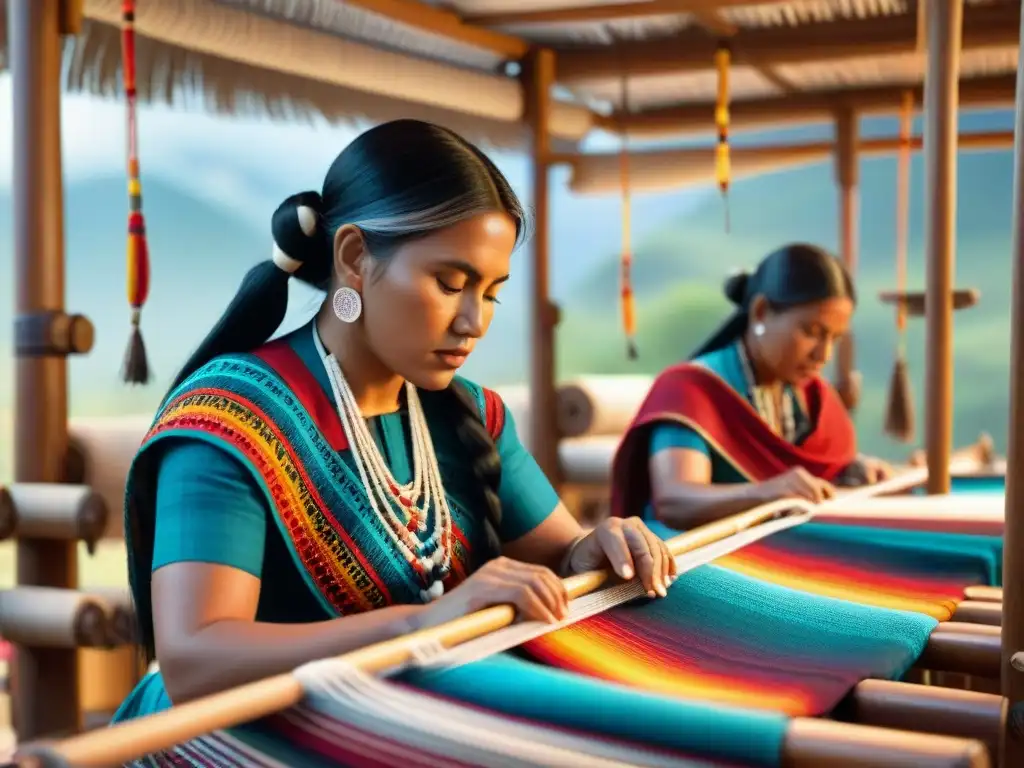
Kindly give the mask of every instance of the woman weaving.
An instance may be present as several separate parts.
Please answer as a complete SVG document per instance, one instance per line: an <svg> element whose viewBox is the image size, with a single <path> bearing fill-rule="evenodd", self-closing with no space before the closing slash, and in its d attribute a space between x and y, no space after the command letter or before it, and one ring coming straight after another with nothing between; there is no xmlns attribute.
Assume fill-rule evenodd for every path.
<svg viewBox="0 0 1024 768"><path fill-rule="evenodd" d="M818 502L834 495L834 484L874 483L888 475L888 468L879 461L857 456L853 423L834 390L818 375L831 356L832 345L848 331L856 301L852 280L838 260L819 248L795 243L766 256L752 275L740 273L727 280L725 294L736 306L735 312L685 363L669 369L658 377L615 457L615 495L621 509L640 509L649 499L658 520L674 528L688 528L790 495Z"/></svg>
<svg viewBox="0 0 1024 768"><path fill-rule="evenodd" d="M162 669L141 682L114 719L130 718L429 626L493 604L514 604L522 618L551 621L564 617L569 600L558 576L610 565L626 580L638 576L650 596L665 595L676 568L665 546L639 519L609 520L585 535L517 438L512 416L496 394L454 375L487 330L524 226L524 210L504 177L485 155L448 129L404 119L379 126L354 139L329 168L321 193L303 193L287 199L273 215L274 256L250 270L230 306L178 375L135 459L128 481L126 521L130 579L144 646ZM285 315L291 277L327 292L328 297L312 322L270 343Z"/></svg>

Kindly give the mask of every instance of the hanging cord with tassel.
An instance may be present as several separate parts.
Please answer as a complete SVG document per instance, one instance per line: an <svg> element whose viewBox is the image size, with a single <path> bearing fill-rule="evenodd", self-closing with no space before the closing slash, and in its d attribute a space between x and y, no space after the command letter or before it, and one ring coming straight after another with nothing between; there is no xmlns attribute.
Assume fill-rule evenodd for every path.
<svg viewBox="0 0 1024 768"><path fill-rule="evenodd" d="M632 286L631 274L632 264L630 160L627 121L623 120L620 126L620 158L621 218L621 302L624 331L626 336L628 360L638 359L638 352L635 341L636 322L635 313L635 302ZM629 116L629 102L628 76L624 71L621 84L622 94L622 103L621 108L624 115Z"/></svg>
<svg viewBox="0 0 1024 768"><path fill-rule="evenodd" d="M127 296L131 311L132 330L123 365L122 378L127 383L146 384L149 379L149 367L145 347L140 330L141 311L149 292L149 262L144 218L142 210L142 195L138 154L137 125L137 99L136 76L135 0L122 0L122 70L127 109L127 163L129 208L127 250Z"/></svg>
<svg viewBox="0 0 1024 768"><path fill-rule="evenodd" d="M912 121L914 100L911 92L907 91L903 95L900 113L899 138L899 147L897 159L897 191L896 240L897 293L896 315L897 351L891 380L885 427L886 433L901 442L911 442L914 434L914 413L912 393L906 359L907 298L906 293L909 223L909 199Z"/></svg>
<svg viewBox="0 0 1024 768"><path fill-rule="evenodd" d="M728 234L731 228L728 195L731 171L729 138L728 134L730 118L729 109L729 74L731 63L731 51L728 44L720 43L715 53L715 64L718 80L715 116L718 138L715 153L716 178L723 200L725 219L725 230Z"/></svg>

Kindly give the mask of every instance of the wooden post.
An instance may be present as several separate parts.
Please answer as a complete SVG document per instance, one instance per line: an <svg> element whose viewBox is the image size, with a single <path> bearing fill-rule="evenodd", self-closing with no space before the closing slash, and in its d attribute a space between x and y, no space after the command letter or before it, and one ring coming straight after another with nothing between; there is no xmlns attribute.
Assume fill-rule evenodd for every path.
<svg viewBox="0 0 1024 768"><path fill-rule="evenodd" d="M928 0L927 15L928 45L928 64L924 89L924 137L926 206L926 371L925 392L926 404L925 433L929 477L926 488L930 494L948 493L950 489L949 461L952 452L953 412L952 354L953 334L952 296L955 254L957 175L957 155L959 87L958 83L964 0Z"/></svg>
<svg viewBox="0 0 1024 768"><path fill-rule="evenodd" d="M859 210L858 114L851 108L845 108L837 112L835 128L835 176L839 191L840 259L852 277L856 280L858 256L858 214ZM841 339L836 360L837 368L837 389L848 410L853 411L859 402L860 382L855 367L855 342L852 332Z"/></svg>
<svg viewBox="0 0 1024 768"><path fill-rule="evenodd" d="M1024 668L1019 659L1011 665L1013 656L1024 649L1024 484L1016 470L1024 461L1024 218L1020 209L1024 202L1024 57L1019 57L1017 75L1012 222L1012 289L1009 412L1009 423L1005 502L1005 517L1003 559L1002 646L1001 688L1008 704L1007 730L1004 735L1000 766L1024 765ZM1022 16L1020 37L1024 41L1024 16Z"/></svg>
<svg viewBox="0 0 1024 768"><path fill-rule="evenodd" d="M8 0L8 40L12 81L14 157L13 172L16 385L15 394L15 477L18 482L62 482L67 445L67 382L65 354L37 351L52 339L53 321L64 317L63 209L60 128L60 96L62 0ZM12 702L14 727L21 741L79 729L77 650L17 647L12 673ZM17 545L17 584L72 588L77 586L76 541L18 540Z"/></svg>
<svg viewBox="0 0 1024 768"><path fill-rule="evenodd" d="M561 482L558 452L558 436L555 395L555 356L554 352L557 311L549 297L549 169L552 157L549 128L551 105L551 91L554 84L555 68L554 52L546 49L538 49L531 52L525 63L522 80L526 106L526 115L532 139L533 172L532 185L534 216L534 229L532 237L531 292L531 325L530 418L530 450L551 483L557 488Z"/></svg>

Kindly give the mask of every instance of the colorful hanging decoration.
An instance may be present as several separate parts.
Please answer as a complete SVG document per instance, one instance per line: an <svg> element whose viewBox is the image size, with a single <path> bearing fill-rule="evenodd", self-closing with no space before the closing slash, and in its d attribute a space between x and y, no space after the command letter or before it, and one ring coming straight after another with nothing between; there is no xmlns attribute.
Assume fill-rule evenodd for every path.
<svg viewBox="0 0 1024 768"><path fill-rule="evenodd" d="M149 366L140 329L141 310L148 296L150 281L150 272L145 223L142 207L142 193L138 155L135 16L136 0L122 0L122 71L127 113L127 160L129 208L127 250L127 295L131 313L132 330L123 365L122 376L124 382L146 384L149 378Z"/></svg>
<svg viewBox="0 0 1024 768"><path fill-rule="evenodd" d="M728 198L731 171L730 162L730 151L728 134L730 118L729 111L729 72L731 64L731 48L724 42L719 44L715 54L715 64L718 80L718 85L715 112L715 120L718 137L715 154L716 178L723 200L725 212L725 231L730 232L730 216Z"/></svg>
<svg viewBox="0 0 1024 768"><path fill-rule="evenodd" d="M625 119L620 127L620 157L621 221L621 292L620 297L623 323L627 344L627 355L630 360L638 359L638 352L635 342L636 319L635 314L635 304L631 281L632 256L631 223L631 193L628 131ZM628 75L623 74L621 84L621 110L624 115L629 115L629 102Z"/></svg>
<svg viewBox="0 0 1024 768"><path fill-rule="evenodd" d="M911 442L914 434L914 413L912 393L906 359L907 294L906 289L909 218L909 199L912 121L914 104L913 94L908 91L903 94L900 113L899 142L897 161L896 261L897 274L896 284L896 322L897 344L896 358L890 382L889 398L886 413L885 432L894 438L903 442Z"/></svg>

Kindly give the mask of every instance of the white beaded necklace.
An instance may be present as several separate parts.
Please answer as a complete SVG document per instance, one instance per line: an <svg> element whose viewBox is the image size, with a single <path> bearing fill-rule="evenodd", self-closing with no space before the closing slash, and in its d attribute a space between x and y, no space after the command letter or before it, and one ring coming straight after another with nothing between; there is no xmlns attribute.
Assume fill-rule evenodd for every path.
<svg viewBox="0 0 1024 768"><path fill-rule="evenodd" d="M793 395L788 389L783 389L781 397L781 417L774 397L766 388L757 386L752 366L745 349L743 342L739 341L737 345L738 354L748 389L748 393L759 416L768 424L771 429L781 436L788 442L795 442L796 436L796 423L794 410Z"/></svg>
<svg viewBox="0 0 1024 768"><path fill-rule="evenodd" d="M443 488L439 466L417 391L408 381L405 386L409 416L412 448L413 478L412 483L398 484L371 436L360 409L335 357L325 349L314 322L313 329L314 341L330 381L340 420L370 505L395 545L428 586L419 593L425 603L444 594L443 580L451 568L452 534L451 511ZM432 517L433 529L428 538L422 540L412 532L426 532L432 500L435 513Z"/></svg>

